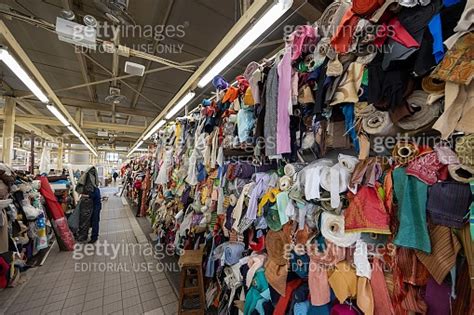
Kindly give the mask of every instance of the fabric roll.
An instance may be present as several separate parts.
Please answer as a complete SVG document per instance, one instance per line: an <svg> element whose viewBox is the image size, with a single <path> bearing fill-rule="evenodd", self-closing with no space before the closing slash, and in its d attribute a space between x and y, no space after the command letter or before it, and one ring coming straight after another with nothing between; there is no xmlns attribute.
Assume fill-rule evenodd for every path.
<svg viewBox="0 0 474 315"><path fill-rule="evenodd" d="M339 154L338 159L338 163L330 168L323 168L321 171L321 182L320 184L323 189L330 192L331 202L331 207L335 209L339 207L340 203L340 198L339 194L347 191L350 179L353 171L354 171L358 161L356 157L343 154Z"/></svg>
<svg viewBox="0 0 474 315"><path fill-rule="evenodd" d="M338 246L344 247L348 247L355 243L360 237L360 233L345 233L344 220L344 216L340 216L331 214L324 211L321 215L321 232L325 239L326 239Z"/></svg>
<svg viewBox="0 0 474 315"><path fill-rule="evenodd" d="M444 94L445 86L445 82L443 81L437 80L429 76L427 76L422 79L422 89L426 92L430 94Z"/></svg>
<svg viewBox="0 0 474 315"><path fill-rule="evenodd" d="M397 126L405 130L417 130L422 129L429 126L439 117L441 110L441 102L435 102L434 104L430 105L427 104L428 94L424 91L420 90L416 90L407 98L407 102L414 112L413 115L403 118L396 123Z"/></svg>
<svg viewBox="0 0 474 315"><path fill-rule="evenodd" d="M392 172L393 178L395 196L398 201L398 214L400 225L394 240L394 244L403 247L413 248L427 253L431 253L431 244L426 222L426 207L428 186L416 178L406 174L405 168L399 167Z"/></svg>
<svg viewBox="0 0 474 315"><path fill-rule="evenodd" d="M292 177L301 171L305 166L305 164L301 163L293 163L289 164L286 164L284 167L284 174L287 176Z"/></svg>
<svg viewBox="0 0 474 315"><path fill-rule="evenodd" d="M288 176L285 175L279 179L279 189L282 191L287 191L291 188L292 184L292 179Z"/></svg>
<svg viewBox="0 0 474 315"><path fill-rule="evenodd" d="M417 146L414 144L410 142L406 141L399 141L395 146L392 152L392 156L395 160L398 163L403 165L414 159L419 154L419 150Z"/></svg>
<svg viewBox="0 0 474 315"><path fill-rule="evenodd" d="M420 251L416 251L416 256L431 274L438 284L442 284L448 274L455 264L457 255L461 248L461 244L450 228L438 225L434 225L430 227L431 247L431 255Z"/></svg>
<svg viewBox="0 0 474 315"><path fill-rule="evenodd" d="M362 120L362 127L364 131L370 135L388 135L392 134L396 132L396 128L393 123L388 112L376 110L374 106L370 105L362 112L358 113Z"/></svg>
<svg viewBox="0 0 474 315"><path fill-rule="evenodd" d="M226 264L227 265L231 266L239 262L242 257L245 248L245 244L241 242L230 242L230 241L219 245L214 249L213 256L214 260L220 260L222 265Z"/></svg>
<svg viewBox="0 0 474 315"><path fill-rule="evenodd" d="M474 168L460 164L453 164L448 166L448 169L450 174L453 179L459 182L464 183L468 183L474 181Z"/></svg>

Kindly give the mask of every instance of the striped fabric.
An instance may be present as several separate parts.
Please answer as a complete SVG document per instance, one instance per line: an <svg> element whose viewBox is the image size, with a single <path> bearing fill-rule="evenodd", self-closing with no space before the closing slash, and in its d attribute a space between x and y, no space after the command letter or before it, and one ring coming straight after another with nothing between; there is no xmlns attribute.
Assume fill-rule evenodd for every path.
<svg viewBox="0 0 474 315"><path fill-rule="evenodd" d="M461 244L450 228L438 225L430 225L430 235L432 246L432 251L429 255L421 251L417 251L416 254L418 258L425 266L438 284L442 283L452 268L456 263L456 258L458 253L461 248Z"/></svg>

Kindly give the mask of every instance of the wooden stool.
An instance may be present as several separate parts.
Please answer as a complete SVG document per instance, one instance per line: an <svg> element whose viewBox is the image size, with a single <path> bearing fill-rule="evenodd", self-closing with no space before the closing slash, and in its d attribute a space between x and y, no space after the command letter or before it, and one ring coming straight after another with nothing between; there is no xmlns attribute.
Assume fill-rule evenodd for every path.
<svg viewBox="0 0 474 315"><path fill-rule="evenodd" d="M185 250L184 254L179 259L178 263L181 268L181 278L179 300L179 305L178 314L199 314L204 315L206 307L206 302L205 298L202 265L203 249L198 250ZM183 303L186 297L190 297L192 296L199 296L200 305L198 309L183 309ZM186 287L186 281L194 279L197 281L197 286ZM193 275L193 271L196 273Z"/></svg>

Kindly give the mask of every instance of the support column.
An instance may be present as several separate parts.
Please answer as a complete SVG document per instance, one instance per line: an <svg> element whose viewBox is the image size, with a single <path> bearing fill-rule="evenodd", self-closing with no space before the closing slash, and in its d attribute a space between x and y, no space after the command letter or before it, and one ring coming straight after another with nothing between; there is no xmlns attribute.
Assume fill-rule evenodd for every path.
<svg viewBox="0 0 474 315"><path fill-rule="evenodd" d="M64 154L63 155L64 149L64 142L62 138L61 138L58 144L57 164L57 169L61 171L63 170L63 166Z"/></svg>
<svg viewBox="0 0 474 315"><path fill-rule="evenodd" d="M30 164L29 169L31 174L34 174L34 170L35 154L35 136L34 132L31 132L30 137L31 137L30 142Z"/></svg>
<svg viewBox="0 0 474 315"><path fill-rule="evenodd" d="M3 162L8 165L11 166L12 159L13 155L14 129L15 123L15 112L16 102L13 97L5 97L5 101L4 114L5 117L3 125L3 137L2 158Z"/></svg>

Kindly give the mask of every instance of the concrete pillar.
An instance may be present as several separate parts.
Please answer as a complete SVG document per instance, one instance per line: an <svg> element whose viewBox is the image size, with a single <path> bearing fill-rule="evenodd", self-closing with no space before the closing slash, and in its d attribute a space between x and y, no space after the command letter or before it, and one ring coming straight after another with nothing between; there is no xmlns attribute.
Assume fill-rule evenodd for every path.
<svg viewBox="0 0 474 315"><path fill-rule="evenodd" d="M14 132L15 124L15 112L16 102L13 97L5 97L4 115L3 132L3 137L2 158L3 162L8 165L11 166L13 155Z"/></svg>

